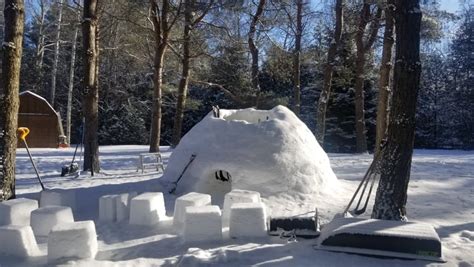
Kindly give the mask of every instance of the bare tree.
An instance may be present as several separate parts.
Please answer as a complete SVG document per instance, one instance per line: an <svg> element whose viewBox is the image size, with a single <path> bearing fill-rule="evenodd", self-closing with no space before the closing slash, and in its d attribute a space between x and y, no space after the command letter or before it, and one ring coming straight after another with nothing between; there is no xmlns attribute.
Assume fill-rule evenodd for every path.
<svg viewBox="0 0 474 267"><path fill-rule="evenodd" d="M395 0L395 14L396 44L392 106L389 116L387 143L382 153L381 177L377 191L372 217L377 219L396 220L406 220L406 213L407 194L413 149L415 126L415 113L421 72L420 53L420 27L422 14L420 10L419 0Z"/></svg>
<svg viewBox="0 0 474 267"><path fill-rule="evenodd" d="M183 51L181 63L182 63L182 74L178 89L178 98L176 104L176 111L173 128L172 143L174 147L179 143L182 133L182 127L187 96L190 72L190 64L192 56L191 53L191 37L192 31L196 25L200 23L207 13L213 4L213 0L210 1L209 5L204 9L200 15L193 19L194 7L197 1L193 0L184 0L184 14L185 22L183 34Z"/></svg>
<svg viewBox="0 0 474 267"><path fill-rule="evenodd" d="M295 38L295 42L293 54L293 79L294 101L294 106L293 110L297 116L300 114L301 104L301 44L303 27L302 26L302 18L303 0L296 0L296 23Z"/></svg>
<svg viewBox="0 0 474 267"><path fill-rule="evenodd" d="M99 43L98 34L98 0L84 0L83 15L82 30L83 46L84 52L83 56L85 72L84 79L83 104L83 110L85 121L84 138L85 142L84 147L84 170L91 170L94 172L100 172L98 144L98 100L99 96L98 79L98 73L99 67L98 62L99 52L98 47Z"/></svg>
<svg viewBox="0 0 474 267"><path fill-rule="evenodd" d="M68 89L67 100L67 105L66 124L66 128L67 144L70 144L71 138L71 123L72 103L72 99L74 86L75 64L76 55L77 41L79 29L80 28L76 27L75 28L72 41L71 54L70 62L69 79Z"/></svg>
<svg viewBox="0 0 474 267"><path fill-rule="evenodd" d="M50 102L53 107L55 106L56 83L58 65L60 48L60 41L61 27L63 10L63 6L64 0L59 0L58 5L58 16L56 28L56 32L54 48L54 57L52 69L50 98Z"/></svg>
<svg viewBox="0 0 474 267"><path fill-rule="evenodd" d="M385 20L385 27L383 41L382 59L381 60L379 86L376 125L376 142L374 155L379 154L382 139L383 139L387 129L389 106L390 84L390 76L392 68L392 52L394 40L394 19L393 14L394 4L394 0L387 0L384 8Z"/></svg>
<svg viewBox="0 0 474 267"><path fill-rule="evenodd" d="M259 50L255 43L255 36L257 29L257 24L264 11L264 7L267 0L259 0L256 12L252 17L250 25L250 29L248 35L248 45L250 53L252 59L251 64L251 80L252 86L256 92L257 96L256 97L256 106L257 108L259 103L260 97L260 91L261 93L259 78L260 78L259 63Z"/></svg>
<svg viewBox="0 0 474 267"><path fill-rule="evenodd" d="M47 7L45 1L46 0L40 0L38 1L39 13L35 14L36 20L37 18L37 23L39 27L38 32L38 40L36 46L35 66L37 69L39 75L37 76L41 76L42 72L43 63L45 48L45 35L46 37L45 30L46 27L45 22L45 18L47 11Z"/></svg>
<svg viewBox="0 0 474 267"><path fill-rule="evenodd" d="M335 9L336 20L335 24L335 28L333 38L330 44L327 56L327 62L324 71L324 75L323 88L320 95L318 102L317 111L317 127L316 136L319 142L323 145L324 143L325 132L326 118L327 109L331 92L333 71L334 66L337 53L337 49L340 44L342 34L342 30L344 22L343 17L343 0L336 0Z"/></svg>
<svg viewBox="0 0 474 267"><path fill-rule="evenodd" d="M177 12L173 18L170 2L169 0L163 0L161 5L155 0L150 0L150 20L152 21L154 34L154 47L155 51L154 60L154 70L153 81L154 85L153 96L152 118L150 136L150 143L149 152L155 152L159 151L161 130L162 108L162 90L163 74L164 58L168 45L170 33L178 17L178 12L182 3L180 1Z"/></svg>
<svg viewBox="0 0 474 267"><path fill-rule="evenodd" d="M24 0L5 0L4 13L4 22L5 20L4 34L2 64L2 83L0 95L1 99L0 108L0 135L2 135L0 139L0 169L0 185L2 189L0 196L0 200L15 198L15 163L17 143L18 114L19 104L20 71L21 65L24 24Z"/></svg>
<svg viewBox="0 0 474 267"><path fill-rule="evenodd" d="M382 14L382 10L379 6L376 8L375 15L371 14L371 5L369 1L365 0L360 14L359 23L355 38L356 42L357 51L355 71L356 80L355 83L355 113L356 135L356 152L359 153L367 152L367 146L364 107L364 93L365 71L367 56L367 54L372 47L376 39L379 27L380 19ZM371 20L367 38L365 38L366 27Z"/></svg>

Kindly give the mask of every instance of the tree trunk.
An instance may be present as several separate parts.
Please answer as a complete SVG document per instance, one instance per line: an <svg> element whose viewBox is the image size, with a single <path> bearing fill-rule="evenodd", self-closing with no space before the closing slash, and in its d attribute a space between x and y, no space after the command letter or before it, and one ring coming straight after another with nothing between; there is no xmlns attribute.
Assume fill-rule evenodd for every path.
<svg viewBox="0 0 474 267"><path fill-rule="evenodd" d="M2 190L0 196L0 200L15 198L15 165L17 142L18 117L19 103L20 70L21 66L22 47L24 24L24 4L23 0L5 0L4 13L5 26L4 31L4 35L2 65L2 86L0 111L0 132L3 136L0 140L1 163L0 178L0 183Z"/></svg>
<svg viewBox="0 0 474 267"><path fill-rule="evenodd" d="M297 116L300 114L301 106L301 51L302 27L302 16L303 0L297 0L296 2L297 8L296 23L295 46L293 57L293 75L294 97L294 108L293 110Z"/></svg>
<svg viewBox="0 0 474 267"><path fill-rule="evenodd" d="M420 9L419 0L396 0L395 10L396 46L396 56L394 72L392 106L389 116L387 143L383 153L381 175L372 216L377 219L396 220L406 220L406 213L407 191L409 181L414 139L415 123L415 116L421 69L420 56L420 27L422 15Z"/></svg>
<svg viewBox="0 0 474 267"><path fill-rule="evenodd" d="M77 40L79 28L76 27L74 33L72 41L71 56L70 62L69 83L68 88L67 107L66 124L66 128L67 144L71 144L71 121L72 103L72 99L74 86L75 60L76 54Z"/></svg>
<svg viewBox="0 0 474 267"><path fill-rule="evenodd" d="M51 85L51 89L50 102L51 106L55 107L56 82L57 71L59 58L60 40L61 27L62 19L63 0L60 0L59 3L58 17L56 31L56 35L54 51L54 58L52 70Z"/></svg>
<svg viewBox="0 0 474 267"><path fill-rule="evenodd" d="M35 66L37 69L38 73L38 77L35 78L39 81L41 81L43 62L45 45L45 41L44 24L46 12L45 7L44 0L40 0L39 4L41 12L40 17L38 22L39 26L38 35L39 35L38 40L36 51L35 62Z"/></svg>
<svg viewBox="0 0 474 267"><path fill-rule="evenodd" d="M170 5L169 0L163 1L161 8L155 0L150 0L151 18L154 29L155 48L154 65L154 74L153 79L154 85L153 98L152 117L150 135L150 143L149 152L159 152L161 130L162 108L162 90L164 58L168 44L169 34L173 25L176 20L169 23Z"/></svg>
<svg viewBox="0 0 474 267"><path fill-rule="evenodd" d="M256 91L256 107L258 108L260 97L261 92L259 79L260 75L259 70L259 51L255 44L254 40L258 21L263 13L266 0L260 0L255 14L253 15L248 36L248 43L250 54L252 59L251 66L251 81L253 89Z"/></svg>
<svg viewBox="0 0 474 267"><path fill-rule="evenodd" d="M390 107L389 103L390 89L390 77L392 66L392 52L394 40L393 32L394 30L394 20L393 16L394 0L388 0L384 9L385 15L385 26L381 64L380 69L379 88L377 108L376 129L376 138L375 151L374 155L379 154L381 142L385 135L387 130L388 116Z"/></svg>
<svg viewBox="0 0 474 267"><path fill-rule="evenodd" d="M362 153L367 152L366 129L365 123L364 98L364 84L365 78L364 71L366 60L366 52L358 49L357 53L356 64L356 68L355 95L355 109L356 141L356 153Z"/></svg>
<svg viewBox="0 0 474 267"><path fill-rule="evenodd" d="M152 119L152 123L150 135L150 145L149 152L159 152L160 141L161 131L162 107L162 76L163 69L164 57L166 50L166 45L158 45L157 43L157 48L155 52L154 67L154 74L153 79L154 87L153 98Z"/></svg>
<svg viewBox="0 0 474 267"><path fill-rule="evenodd" d="M181 138L183 121L187 95L189 79L190 65L190 36L192 28L192 16L191 0L184 0L184 11L185 23L183 35L183 45L182 68L182 73L181 78L178 89L178 97L176 105L176 113L173 128L172 145L177 146Z"/></svg>
<svg viewBox="0 0 474 267"><path fill-rule="evenodd" d="M357 54L355 72L356 77L355 84L355 114L356 136L356 153L363 153L367 152L367 144L364 109L364 92L365 72L366 56L375 41L378 31L380 18L382 14L382 10L379 6L377 9L376 14L372 21L367 40L364 37L367 25L371 19L370 2L365 1L360 15L360 19L356 35L356 40Z"/></svg>
<svg viewBox="0 0 474 267"><path fill-rule="evenodd" d="M336 15L336 19L335 28L333 39L330 44L327 56L327 62L324 71L324 75L323 88L320 94L318 102L317 111L317 123L316 136L320 144L324 145L325 130L326 114L330 96L332 83L333 69L335 64L335 60L337 53L337 49L339 45L341 39L343 23L343 0L336 0L335 11Z"/></svg>
<svg viewBox="0 0 474 267"><path fill-rule="evenodd" d="M97 6L97 0L84 0L83 27L83 41L84 53L83 55L85 71L84 80L83 105L83 111L85 120L84 133L84 171L90 170L95 173L100 171L98 147L98 63L98 50L97 29L98 25Z"/></svg>

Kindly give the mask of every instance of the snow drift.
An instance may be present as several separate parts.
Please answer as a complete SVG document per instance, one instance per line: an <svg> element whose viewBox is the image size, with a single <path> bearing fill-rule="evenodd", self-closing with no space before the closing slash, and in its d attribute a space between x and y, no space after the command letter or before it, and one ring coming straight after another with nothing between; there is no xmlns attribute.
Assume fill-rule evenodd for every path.
<svg viewBox="0 0 474 267"><path fill-rule="evenodd" d="M308 127L291 111L287 107L278 106L270 110L257 110L252 108L240 110L221 110L218 118L211 112L200 122L193 127L182 139L171 155L162 180L171 183L176 181L194 153L196 156L177 185L177 193L197 192L210 194L218 198L232 189L238 189L258 191L263 197L276 196L282 194L302 196L306 194L316 194L331 189L338 180L332 170L327 156Z"/></svg>

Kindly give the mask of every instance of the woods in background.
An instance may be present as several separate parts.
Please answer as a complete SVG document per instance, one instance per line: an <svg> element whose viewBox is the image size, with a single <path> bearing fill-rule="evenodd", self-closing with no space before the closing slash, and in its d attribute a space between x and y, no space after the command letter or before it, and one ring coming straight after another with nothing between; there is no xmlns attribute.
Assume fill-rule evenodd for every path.
<svg viewBox="0 0 474 267"><path fill-rule="evenodd" d="M316 135L328 152L362 152L374 149L385 133L390 101L393 31L393 1L271 1L215 1L101 0L97 16L96 47L89 43L91 31L84 31L90 20L82 18L82 32L78 30L79 17L89 0L82 3L69 0L26 0L25 40L23 44L21 91L31 90L49 99L60 113L72 143L79 142L82 117L86 117L86 131L97 129L97 140L86 145L94 155L96 144L150 144L150 151L157 151L160 145L178 145L180 137L208 113L212 104L224 108L270 108L280 103L291 107ZM474 93L472 88L473 10L471 1L464 1L460 12L455 15L439 10L439 4L430 2L421 6L423 17L421 28L421 62L423 66L416 116L415 146L429 148L474 148L474 111L470 100ZM84 61L82 55L97 56L94 75L89 61ZM84 91L83 84L92 90Z"/></svg>

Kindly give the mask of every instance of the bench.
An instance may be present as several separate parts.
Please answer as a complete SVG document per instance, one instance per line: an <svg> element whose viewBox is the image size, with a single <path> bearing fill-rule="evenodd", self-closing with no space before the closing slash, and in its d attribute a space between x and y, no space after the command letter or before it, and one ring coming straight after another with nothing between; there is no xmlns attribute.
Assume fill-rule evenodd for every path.
<svg viewBox="0 0 474 267"><path fill-rule="evenodd" d="M154 167L158 172L161 169L164 173L164 167L161 155L158 151L154 153L143 153L139 154L139 159L137 169L137 173L140 169L141 170L143 174L145 170L147 167ZM154 158L154 162L146 163L145 160L147 158Z"/></svg>

